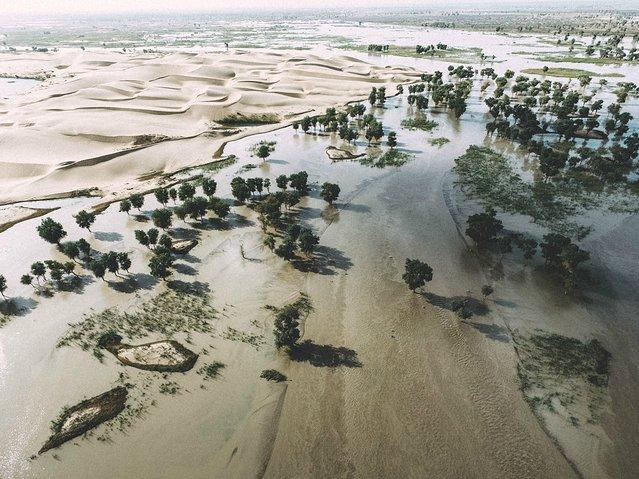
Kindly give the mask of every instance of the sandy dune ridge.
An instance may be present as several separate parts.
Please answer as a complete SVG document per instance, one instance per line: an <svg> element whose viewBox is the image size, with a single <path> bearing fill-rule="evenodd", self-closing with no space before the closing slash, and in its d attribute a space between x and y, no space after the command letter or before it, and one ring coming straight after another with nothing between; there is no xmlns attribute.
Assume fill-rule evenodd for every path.
<svg viewBox="0 0 639 479"><path fill-rule="evenodd" d="M415 80L420 73L412 68L377 67L348 56L321 58L307 53L255 52L238 51L216 54L203 53L129 54L110 52L62 52L0 55L0 73L21 74L47 73L53 76L33 92L0 103L0 204L97 187L106 194L132 187L138 177L159 172L166 173L208 161L221 143L253 132L276 127L306 112L365 98L373 85L387 85L391 94L396 83ZM218 121L230 115L257 115L266 113L278 115L280 124L242 127L239 133L223 136ZM163 147L166 140L178 140L179 146Z"/></svg>

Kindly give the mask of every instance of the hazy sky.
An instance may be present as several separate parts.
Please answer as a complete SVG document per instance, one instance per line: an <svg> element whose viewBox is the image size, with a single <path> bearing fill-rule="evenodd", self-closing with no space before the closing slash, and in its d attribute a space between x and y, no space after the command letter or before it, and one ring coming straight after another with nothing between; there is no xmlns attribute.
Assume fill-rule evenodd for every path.
<svg viewBox="0 0 639 479"><path fill-rule="evenodd" d="M154 0L2 0L0 14L56 14L79 13L116 13L145 12L164 13L198 11L208 11L213 12L222 10L248 8L272 9L277 8L295 8L306 7L311 8L342 7L346 6L351 7L407 6L416 5L422 8L434 7L445 8L459 8L463 6L499 6L504 4L503 0L463 0L454 2L439 0L324 0L319 1L314 0ZM596 6L596 0L556 0L551 3L555 6L573 6L577 3ZM546 2L537 0L514 0L506 2L512 5L533 6ZM608 6L617 1L607 2Z"/></svg>

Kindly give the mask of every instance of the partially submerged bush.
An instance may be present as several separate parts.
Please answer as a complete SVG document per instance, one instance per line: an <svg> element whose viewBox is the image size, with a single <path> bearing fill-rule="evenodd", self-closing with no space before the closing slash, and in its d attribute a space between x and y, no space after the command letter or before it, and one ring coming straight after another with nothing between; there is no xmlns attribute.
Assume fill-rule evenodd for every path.
<svg viewBox="0 0 639 479"><path fill-rule="evenodd" d="M263 370L260 376L261 378L266 379L270 381L281 382L287 381L287 377L283 374L276 370L272 369L266 369L268 370Z"/></svg>

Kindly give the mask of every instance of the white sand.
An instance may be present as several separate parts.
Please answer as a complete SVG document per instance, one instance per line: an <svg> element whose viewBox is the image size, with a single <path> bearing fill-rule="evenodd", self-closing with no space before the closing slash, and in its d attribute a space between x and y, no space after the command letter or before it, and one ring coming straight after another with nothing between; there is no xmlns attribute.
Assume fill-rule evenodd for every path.
<svg viewBox="0 0 639 479"><path fill-rule="evenodd" d="M117 355L120 359L134 363L172 366L183 362L186 359L169 341L159 342L150 344L124 348L118 351Z"/></svg>
<svg viewBox="0 0 639 479"><path fill-rule="evenodd" d="M215 122L231 114L277 114L283 122L309 111L365 98L373 85L387 84L391 94L395 84L416 79L420 73L410 68L377 67L347 56L340 56L324 59L306 53L236 52L222 54L173 53L164 55L152 54L126 54L111 52L62 52L47 54L0 54L0 73L31 73L42 70L52 72L55 76L33 92L0 103L0 203L59 194L97 186L107 194L135 187L137 177L154 172L168 172L208 161L220 145L234 137L209 138L199 142L174 141L119 156L139 145L143 135L159 135L173 139L194 138L218 126ZM252 127L242 129L253 131L261 128ZM275 128L271 124L260 129Z"/></svg>

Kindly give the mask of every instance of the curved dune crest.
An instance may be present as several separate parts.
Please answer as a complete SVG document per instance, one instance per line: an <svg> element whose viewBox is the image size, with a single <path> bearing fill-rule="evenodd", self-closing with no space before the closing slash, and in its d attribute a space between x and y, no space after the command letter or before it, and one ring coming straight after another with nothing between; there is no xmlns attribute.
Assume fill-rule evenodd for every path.
<svg viewBox="0 0 639 479"><path fill-rule="evenodd" d="M154 156L136 144L136 138L152 136L158 138L192 138L216 126L216 122L233 114L250 116L265 114L290 119L301 113L344 104L357 99L364 99L373 85L398 83L416 80L421 73L412 68L378 67L348 56L327 57L300 53L238 51L220 54L182 52L162 54L128 54L113 52L67 52L0 55L0 71L32 71L37 68L55 75L38 89L0 104L2 145L0 152L0 203L60 194L72 190L81 190L95 187L107 193L135 186L136 178L151 172L169 172L210 160L210 155L162 154L162 149L154 148ZM211 153L219 147L214 138L209 140ZM258 127L247 123L241 134ZM18 174L23 164L32 165Z"/></svg>

